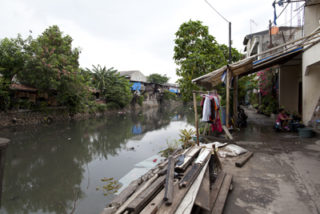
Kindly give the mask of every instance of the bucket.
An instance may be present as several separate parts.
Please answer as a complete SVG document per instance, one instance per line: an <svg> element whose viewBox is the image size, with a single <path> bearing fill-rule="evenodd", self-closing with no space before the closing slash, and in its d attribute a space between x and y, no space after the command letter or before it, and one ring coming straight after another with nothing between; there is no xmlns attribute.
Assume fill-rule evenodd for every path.
<svg viewBox="0 0 320 214"><path fill-rule="evenodd" d="M310 138L314 136L314 133L312 129L308 128L299 128L298 131L300 137L303 138Z"/></svg>

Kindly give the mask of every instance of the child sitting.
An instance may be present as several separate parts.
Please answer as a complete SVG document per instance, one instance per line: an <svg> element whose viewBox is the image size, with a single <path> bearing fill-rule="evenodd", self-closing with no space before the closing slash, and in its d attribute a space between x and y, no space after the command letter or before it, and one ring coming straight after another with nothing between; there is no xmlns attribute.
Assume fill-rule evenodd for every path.
<svg viewBox="0 0 320 214"><path fill-rule="evenodd" d="M286 129L284 130L290 131L290 129L288 127L288 123L290 119L285 112L286 111L282 108L279 109L279 114L278 114L276 122L276 126L281 129Z"/></svg>

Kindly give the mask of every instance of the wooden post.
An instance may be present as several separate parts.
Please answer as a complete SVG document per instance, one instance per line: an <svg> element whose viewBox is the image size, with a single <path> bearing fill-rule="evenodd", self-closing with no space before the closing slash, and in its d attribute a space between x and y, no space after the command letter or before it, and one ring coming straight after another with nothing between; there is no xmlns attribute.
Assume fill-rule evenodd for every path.
<svg viewBox="0 0 320 214"><path fill-rule="evenodd" d="M230 87L229 89L230 83L230 75L229 66L227 69L226 79L227 77L226 90L226 127L229 128L230 111Z"/></svg>
<svg viewBox="0 0 320 214"><path fill-rule="evenodd" d="M198 117L197 108L196 97L196 93L193 93L193 102L194 106L195 118L196 134L197 140L197 145L199 145L199 138L198 123Z"/></svg>
<svg viewBox="0 0 320 214"><path fill-rule="evenodd" d="M4 138L0 138L0 207L1 205L2 188L3 182L4 171L5 161L5 156L6 150L10 141L9 139Z"/></svg>
<svg viewBox="0 0 320 214"><path fill-rule="evenodd" d="M238 112L237 110L238 104L238 76L234 76L233 89L233 114L234 124L235 126L238 124L236 124Z"/></svg>

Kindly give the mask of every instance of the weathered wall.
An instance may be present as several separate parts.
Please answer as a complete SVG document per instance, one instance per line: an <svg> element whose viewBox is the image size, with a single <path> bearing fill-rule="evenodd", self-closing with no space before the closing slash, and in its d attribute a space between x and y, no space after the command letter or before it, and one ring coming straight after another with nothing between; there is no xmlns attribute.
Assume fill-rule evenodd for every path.
<svg viewBox="0 0 320 214"><path fill-rule="evenodd" d="M306 125L310 120L314 110L320 96L320 44L317 44L303 53L302 73L303 85L303 121ZM308 35L318 27L320 26L319 22L320 18L320 6L319 4L310 6L305 7L305 20L304 31L305 35Z"/></svg>
<svg viewBox="0 0 320 214"><path fill-rule="evenodd" d="M301 66L281 66L280 69L280 73L279 102L280 106L284 106L286 110L290 111L291 112L298 112L299 98L299 83L301 80Z"/></svg>

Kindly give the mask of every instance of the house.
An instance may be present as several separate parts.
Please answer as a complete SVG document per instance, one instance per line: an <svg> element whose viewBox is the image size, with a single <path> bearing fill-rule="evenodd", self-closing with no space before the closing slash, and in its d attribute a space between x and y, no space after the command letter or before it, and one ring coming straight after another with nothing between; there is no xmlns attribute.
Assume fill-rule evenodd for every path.
<svg viewBox="0 0 320 214"><path fill-rule="evenodd" d="M302 52L293 59L288 60L290 61L284 63L280 63L262 70L260 71L271 73L273 74L273 81L271 87L275 89L274 93L278 101L279 106L283 106L288 111L297 113L302 114L302 96L301 92L302 88L302 79L301 74L302 60ZM303 37L302 27L298 27L280 26L281 27L274 26L267 30L266 30L251 34L245 36L243 43L245 47L246 55L247 58L256 55L258 60L262 59L269 56L273 54L272 52L265 54L260 54L272 48ZM277 51L285 50L285 46L281 47Z"/></svg>
<svg viewBox="0 0 320 214"><path fill-rule="evenodd" d="M269 34L270 40L266 42L267 35L266 31L257 33L255 36L251 34L245 37L244 43L246 46L247 58L239 61L235 63L226 65L216 70L192 80L192 82L209 89L217 85L226 79L226 126L230 120L230 87L233 82L233 88L238 88L238 78L247 75L261 71L268 70L273 72L277 75L279 88L278 97L280 106L282 105L291 112L301 112L302 119L305 125L319 126L320 114L320 39L320 0L307 0L304 9L304 16L303 37L299 38L299 29L291 29L278 27L270 28ZM238 95L237 90L233 90L233 112L237 112ZM232 115L236 121L237 114ZM283 44L277 43L281 41L282 36ZM286 34L289 31L292 33ZM267 50L262 50L267 47Z"/></svg>
<svg viewBox="0 0 320 214"><path fill-rule="evenodd" d="M14 98L17 99L24 99L29 101L32 103L36 103L37 99L37 97L38 89L28 86L22 84L12 83L9 88L13 93Z"/></svg>
<svg viewBox="0 0 320 214"><path fill-rule="evenodd" d="M303 109L303 123L310 125L315 126L316 121L320 119L320 43L318 43L303 52L302 57L302 91L303 103L302 101ZM304 26L304 34L308 35L318 30L319 32L320 24L320 0L307 0L305 5L304 16L305 23Z"/></svg>

